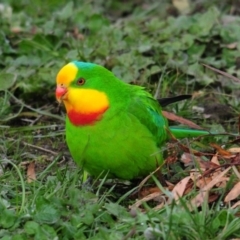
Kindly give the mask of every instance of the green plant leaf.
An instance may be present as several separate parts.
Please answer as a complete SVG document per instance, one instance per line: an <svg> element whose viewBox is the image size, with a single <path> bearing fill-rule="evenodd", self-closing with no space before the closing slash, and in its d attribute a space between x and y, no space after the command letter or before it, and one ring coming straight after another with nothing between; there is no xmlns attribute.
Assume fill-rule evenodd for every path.
<svg viewBox="0 0 240 240"><path fill-rule="evenodd" d="M12 87L16 80L16 76L14 74L1 72L0 75L0 91L2 90L6 90Z"/></svg>
<svg viewBox="0 0 240 240"><path fill-rule="evenodd" d="M5 208L2 212L1 210L0 219L0 228L9 228L13 226L14 225L17 218L16 213L14 211L10 210L9 210Z"/></svg>
<svg viewBox="0 0 240 240"><path fill-rule="evenodd" d="M24 228L25 232L29 235L33 235L36 234L39 229L39 225L40 226L37 222L31 221L29 221L25 223Z"/></svg>

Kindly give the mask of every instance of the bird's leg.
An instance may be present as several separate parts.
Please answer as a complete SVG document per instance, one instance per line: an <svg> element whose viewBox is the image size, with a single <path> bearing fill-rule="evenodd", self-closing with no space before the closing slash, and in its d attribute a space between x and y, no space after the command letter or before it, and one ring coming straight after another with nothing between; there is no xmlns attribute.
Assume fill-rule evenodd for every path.
<svg viewBox="0 0 240 240"><path fill-rule="evenodd" d="M93 190L92 183L93 185L93 178L90 176L89 176L86 181L82 183L82 189L88 191L92 192Z"/></svg>

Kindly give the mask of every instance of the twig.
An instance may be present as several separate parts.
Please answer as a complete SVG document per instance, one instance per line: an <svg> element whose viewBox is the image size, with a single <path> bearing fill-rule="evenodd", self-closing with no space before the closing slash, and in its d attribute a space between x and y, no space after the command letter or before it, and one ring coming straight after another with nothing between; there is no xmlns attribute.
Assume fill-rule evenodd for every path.
<svg viewBox="0 0 240 240"><path fill-rule="evenodd" d="M39 115L37 118L30 123L30 126L32 126L41 119L43 115Z"/></svg>
<svg viewBox="0 0 240 240"><path fill-rule="evenodd" d="M22 143L26 146L34 148L42 151L50 153L55 156L56 156L59 154L51 150L41 147L30 144L25 142L20 142Z"/></svg>
<svg viewBox="0 0 240 240"><path fill-rule="evenodd" d="M55 156L56 156L59 154L53 151L42 147L36 146L32 144L22 141L21 140L21 145L22 143L25 147L26 146L37 149L38 150L46 152L51 154ZM15 139L9 138L10 141L15 141Z"/></svg>
<svg viewBox="0 0 240 240"><path fill-rule="evenodd" d="M229 74L220 70L210 66L202 63L202 65L212 70L213 71L218 73L235 81L239 83L240 81L240 79L231 75L232 74Z"/></svg>
<svg viewBox="0 0 240 240"><path fill-rule="evenodd" d="M29 109L41 115L49 116L50 117L64 121L64 118L60 116L52 114L46 111L44 111L37 109L31 107L27 105L23 102L15 97L12 93L8 92L9 94L15 101L28 109Z"/></svg>

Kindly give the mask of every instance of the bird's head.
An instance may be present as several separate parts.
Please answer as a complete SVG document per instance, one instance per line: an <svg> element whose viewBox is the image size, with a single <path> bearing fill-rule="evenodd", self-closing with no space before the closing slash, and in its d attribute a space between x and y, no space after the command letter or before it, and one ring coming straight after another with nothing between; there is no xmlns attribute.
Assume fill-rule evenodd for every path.
<svg viewBox="0 0 240 240"><path fill-rule="evenodd" d="M60 103L63 102L65 106L68 116L70 120L73 124L78 125L92 124L96 119L98 120L103 113L110 107L109 93L109 83L113 81L114 77L113 73L112 73L103 67L95 64L84 62L73 61L64 66L60 70L57 75L56 81L57 85L56 90L56 98Z"/></svg>

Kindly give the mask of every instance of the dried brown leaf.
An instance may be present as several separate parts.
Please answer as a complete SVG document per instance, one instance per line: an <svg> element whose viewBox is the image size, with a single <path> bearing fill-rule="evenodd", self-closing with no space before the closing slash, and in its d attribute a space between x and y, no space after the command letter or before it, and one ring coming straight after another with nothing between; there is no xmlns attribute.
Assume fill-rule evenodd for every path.
<svg viewBox="0 0 240 240"><path fill-rule="evenodd" d="M240 154L238 153L235 154L237 155L233 155L231 159L230 159L232 163L236 165L240 165Z"/></svg>
<svg viewBox="0 0 240 240"><path fill-rule="evenodd" d="M175 8L177 8L178 11L183 14L186 14L190 12L190 5L189 0L172 0L172 2Z"/></svg>
<svg viewBox="0 0 240 240"><path fill-rule="evenodd" d="M230 148L227 150L231 153L235 154L236 153L240 153L240 147L232 147L234 148Z"/></svg>
<svg viewBox="0 0 240 240"><path fill-rule="evenodd" d="M35 165L35 164L36 163L32 162L30 163L29 164L27 170L27 182L30 183L36 180Z"/></svg>
<svg viewBox="0 0 240 240"><path fill-rule="evenodd" d="M224 202L228 202L227 203L237 198L240 194L240 182L238 182L238 183L234 185L234 186L231 190L227 195L224 200Z"/></svg>
<svg viewBox="0 0 240 240"><path fill-rule="evenodd" d="M186 166L192 165L192 158L193 158L192 154L188 153L183 153L181 156L181 157L180 161L184 163L185 167Z"/></svg>
<svg viewBox="0 0 240 240"><path fill-rule="evenodd" d="M24 30L20 27L12 27L10 30L11 32L17 34L15 33L20 33Z"/></svg>
<svg viewBox="0 0 240 240"><path fill-rule="evenodd" d="M158 210L164 207L165 206L165 202L163 202L161 203L155 207L154 206L154 210Z"/></svg>
<svg viewBox="0 0 240 240"><path fill-rule="evenodd" d="M233 205L230 207L233 209L239 206L240 206L240 200Z"/></svg>
<svg viewBox="0 0 240 240"><path fill-rule="evenodd" d="M221 188L225 188L227 184L228 180L229 182L229 177L223 177L221 182L217 183L216 186L216 187ZM215 175L214 177L216 177Z"/></svg>
<svg viewBox="0 0 240 240"><path fill-rule="evenodd" d="M220 166L218 165L213 162L205 161L200 158L202 157L196 156L195 156L192 154L185 152L181 157L181 161L183 162L185 166L196 165L202 169L202 170L218 168Z"/></svg>
<svg viewBox="0 0 240 240"><path fill-rule="evenodd" d="M208 202L210 203L216 201L219 197L219 195L215 194L210 194L210 196L208 198Z"/></svg>
<svg viewBox="0 0 240 240"><path fill-rule="evenodd" d="M212 175L212 178L214 178L221 173L221 168L219 167L218 169L217 166L221 166L220 165L218 158L218 154L216 154L212 157L211 162L214 163L216 165L216 168Z"/></svg>
<svg viewBox="0 0 240 240"><path fill-rule="evenodd" d="M227 168L227 169L222 172L205 186L205 187L202 188L198 195L191 200L189 205L189 209L193 209L193 206L198 207L203 203L206 198L209 191L213 186L222 181L223 176L232 168L230 167Z"/></svg>
<svg viewBox="0 0 240 240"><path fill-rule="evenodd" d="M131 210L133 208L139 208L139 206L140 206L145 202L147 202L156 198L158 198L164 194L159 192L155 192L151 194L150 194L147 196L137 201L132 205L130 206Z"/></svg>
<svg viewBox="0 0 240 240"><path fill-rule="evenodd" d="M169 191L172 191L174 187L174 184L170 183L171 182L166 181L167 187Z"/></svg>
<svg viewBox="0 0 240 240"><path fill-rule="evenodd" d="M189 176L187 177L186 177L179 182L177 183L172 191L173 195L174 195L174 199L177 200L181 197L183 196L184 192L186 189L187 183L188 185L189 180L191 180L191 177Z"/></svg>
<svg viewBox="0 0 240 240"><path fill-rule="evenodd" d="M212 178L210 177L203 177L198 179L197 178L196 185L197 187L201 189L203 188L212 181Z"/></svg>
<svg viewBox="0 0 240 240"><path fill-rule="evenodd" d="M228 151L224 149L220 146L214 143L210 143L210 147L211 146L216 149L219 155L224 156L232 156L232 154Z"/></svg>
<svg viewBox="0 0 240 240"><path fill-rule="evenodd" d="M234 43L227 44L226 47L230 49L235 49L237 46L238 42L232 42Z"/></svg>
<svg viewBox="0 0 240 240"><path fill-rule="evenodd" d="M216 163L201 160L200 159L199 164L200 168L206 170L212 169L219 168L219 165L215 164Z"/></svg>
<svg viewBox="0 0 240 240"><path fill-rule="evenodd" d="M200 174L199 169L194 169L190 172L190 176L193 182L195 182L200 176L201 178L201 172Z"/></svg>
<svg viewBox="0 0 240 240"><path fill-rule="evenodd" d="M183 153L180 160L182 161L180 162L183 162L185 166L189 166L193 165L194 160L195 161L199 162L201 159L202 158L193 155L193 154L185 152L186 153Z"/></svg>
<svg viewBox="0 0 240 240"><path fill-rule="evenodd" d="M167 119L178 122L185 125L189 126L190 128L199 129L203 129L200 126L189 120L182 117L176 115L172 113L166 111L162 111L163 114Z"/></svg>
<svg viewBox="0 0 240 240"><path fill-rule="evenodd" d="M218 155L216 154L212 157L211 162L213 163L219 166L220 166L220 164L218 160Z"/></svg>
<svg viewBox="0 0 240 240"><path fill-rule="evenodd" d="M150 194L155 193L161 193L161 190L157 187L145 187L140 190L142 191L139 191L139 197L143 198L144 197L145 197Z"/></svg>

